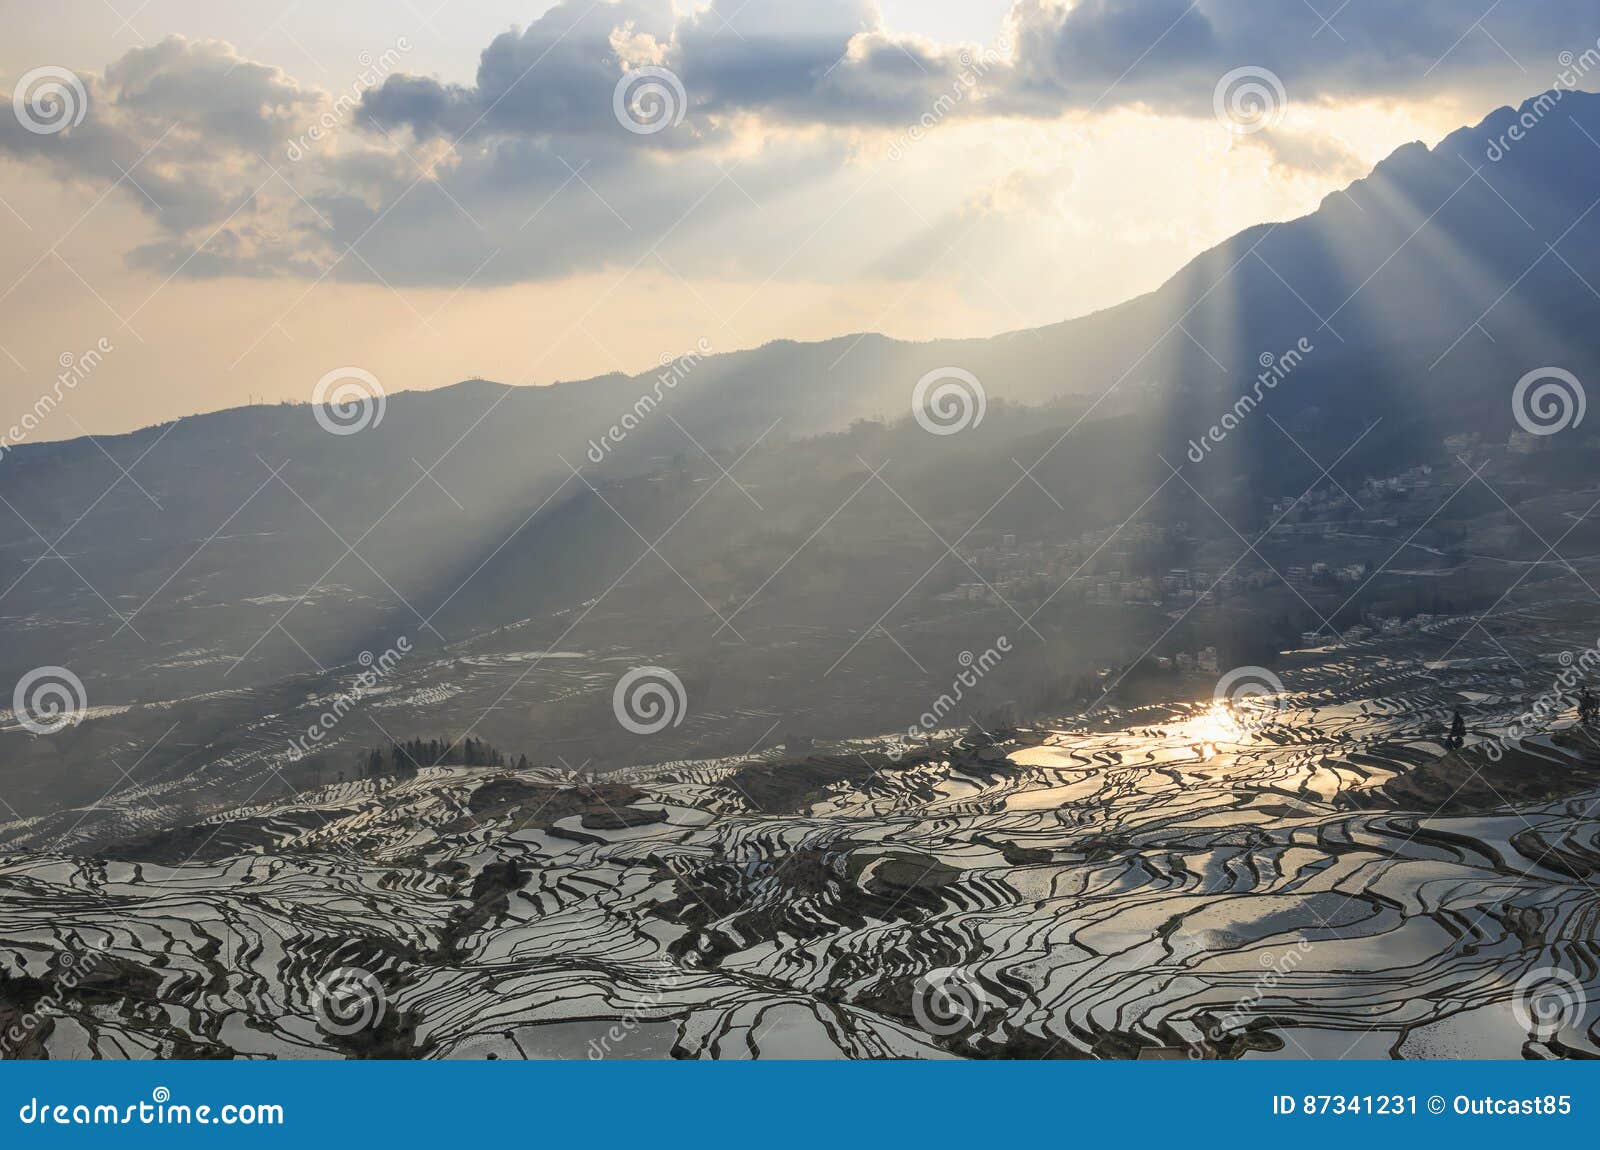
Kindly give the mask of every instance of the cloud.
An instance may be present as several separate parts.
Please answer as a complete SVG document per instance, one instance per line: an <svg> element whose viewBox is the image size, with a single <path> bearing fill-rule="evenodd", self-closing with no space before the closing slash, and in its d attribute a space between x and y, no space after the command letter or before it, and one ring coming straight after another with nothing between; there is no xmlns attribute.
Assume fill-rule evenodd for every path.
<svg viewBox="0 0 1600 1150"><path fill-rule="evenodd" d="M615 137L619 129L612 99L625 74L644 66L670 69L683 86L687 124L682 132L650 135L637 146L680 149L724 142L729 121L746 114L790 123L883 124L913 118L960 74L962 47L887 33L876 5L868 0L820 0L801 6L785 0L717 0L677 20L670 0L562 0L522 31L499 34L483 52L474 85L468 87L415 76L393 76L364 99L364 112L390 129L407 128L418 138L506 135L545 138Z"/></svg>
<svg viewBox="0 0 1600 1150"><path fill-rule="evenodd" d="M474 86L453 86L414 76L396 76L366 99L367 112L388 125L455 139L470 131L553 138L612 133L611 95L626 70L647 64L671 69L685 90L686 131L653 137L642 146L678 149L717 142L725 120L742 114L790 124L894 126L914 120L965 77L973 90L960 114L1044 117L1132 105L1196 116L1208 114L1218 77L1243 65L1279 74L1294 100L1318 101L1448 90L1509 78L1530 89L1553 83L1558 51L1590 45L1597 34L1587 0L1504 0L1486 13L1478 0L1354 0L1317 5L1228 0L1016 0L997 39L1003 60L971 77L977 45L943 44L888 29L874 0L716 0L676 18L670 0L562 0L524 31L501 34L484 50Z"/></svg>
<svg viewBox="0 0 1600 1150"><path fill-rule="evenodd" d="M183 270L189 274L314 274L326 247L324 223L311 203L300 198L288 177L273 179L274 166L288 167L285 148L329 106L328 94L304 88L278 69L242 58L230 44L174 37L129 51L98 76L82 77L89 104L83 122L57 133L34 133L10 116L0 121L0 154L41 164L65 181L85 184L99 193L116 187L150 219L158 237L135 246L127 255L131 265Z"/></svg>
<svg viewBox="0 0 1600 1150"><path fill-rule="evenodd" d="M960 75L962 45L942 45L923 38L894 34L885 29L877 5L869 0L818 0L805 6L775 0L716 0L678 24L665 57L707 113L744 112L787 121L854 125L900 123L917 116Z"/></svg>
<svg viewBox="0 0 1600 1150"><path fill-rule="evenodd" d="M562 0L521 32L500 33L482 52L474 85L466 87L415 76L392 76L363 99L363 112L389 129L408 128L419 138L484 138L496 135L555 138L616 136L621 130L613 111L613 92L629 64L650 63L658 45L672 36L673 16L671 0Z"/></svg>
<svg viewBox="0 0 1600 1150"><path fill-rule="evenodd" d="M1018 0L1007 21L1015 52L1006 95L1011 110L1030 113L1134 104L1167 111L1204 115L1217 77L1240 65L1269 69L1280 77L1292 99L1314 101L1468 89L1508 77L1530 92L1554 83L1557 52L1592 45L1597 34L1592 4L1580 0L1505 0L1487 10L1478 0L1363 0L1267 4L1245 0L1084 0L1070 5L1053 0Z"/></svg>
<svg viewBox="0 0 1600 1150"><path fill-rule="evenodd" d="M64 179L86 181L100 188L121 181L164 231L182 233L219 222L237 207L242 189L237 175L241 159L275 149L296 124L314 111L318 99L279 70L241 59L227 43L172 38L155 45L133 49L111 65L103 76L83 79L88 107L82 123L57 133L34 133L12 116L0 119L0 153L42 162Z"/></svg>
<svg viewBox="0 0 1600 1150"><path fill-rule="evenodd" d="M90 111L82 124L49 136L30 133L12 117L0 117L0 154L43 165L60 177L130 196L153 223L127 259L163 274L358 278L451 285L549 278L662 256L681 272L822 274L849 251L812 249L790 264L794 242L856 194L851 162L883 141L997 117L1044 121L1132 106L1209 120L1219 77L1244 64L1274 71L1292 104L1500 83L1517 97L1554 81L1556 52L1592 44L1591 0L1505 0L1485 16L1476 0L1355 0L1314 5L1217 0L1017 0L987 56L977 45L943 44L887 28L874 0L717 0L680 12L670 0L561 0L523 30L500 33L484 48L472 84L451 84L407 72L403 54L389 53L344 93L310 87L219 42L173 38L127 52L100 76L84 76ZM1334 139L1279 124L1246 142L1267 149L1278 167L1351 175L1357 161ZM973 199L985 212L1048 211L1047 186L1020 169ZM666 104L661 130L639 130L628 82L670 72L653 93ZM860 236L903 221L861 199L831 232Z"/></svg>
<svg viewBox="0 0 1600 1150"><path fill-rule="evenodd" d="M118 111L124 130L131 125L179 124L187 138L204 147L233 151L273 150L315 106L318 100L280 70L241 58L229 44L215 41L192 42L175 36L151 46L132 49L107 69L105 83L107 101Z"/></svg>
<svg viewBox="0 0 1600 1150"><path fill-rule="evenodd" d="M1327 134L1272 129L1242 138L1241 143L1266 149L1275 166L1294 172L1302 172L1325 176L1344 182L1353 181L1366 173L1367 165L1339 139Z"/></svg>

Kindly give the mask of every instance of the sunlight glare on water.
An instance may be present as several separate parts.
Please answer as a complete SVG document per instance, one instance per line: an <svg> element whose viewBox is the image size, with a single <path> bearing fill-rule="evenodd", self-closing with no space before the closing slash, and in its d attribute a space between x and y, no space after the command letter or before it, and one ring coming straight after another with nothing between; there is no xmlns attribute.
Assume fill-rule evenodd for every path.
<svg viewBox="0 0 1600 1150"><path fill-rule="evenodd" d="M1182 729L1186 739L1204 745L1207 758L1214 753L1217 744L1237 742L1245 738L1247 731L1236 717L1231 706L1225 702L1218 701L1212 703L1207 709L1184 723Z"/></svg>

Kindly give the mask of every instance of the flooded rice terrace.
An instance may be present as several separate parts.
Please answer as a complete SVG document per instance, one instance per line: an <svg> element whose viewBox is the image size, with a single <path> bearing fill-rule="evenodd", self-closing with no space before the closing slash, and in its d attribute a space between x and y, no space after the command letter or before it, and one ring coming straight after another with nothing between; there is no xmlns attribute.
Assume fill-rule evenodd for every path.
<svg viewBox="0 0 1600 1150"><path fill-rule="evenodd" d="M1294 657L1280 671L1285 693L1126 710L1018 732L996 746L952 744L899 758L867 746L784 760L673 764L591 778L549 769L428 768L412 779L336 783L290 803L245 808L90 858L19 852L0 859L0 1040L10 1055L546 1058L823 1057L1568 1057L1600 1054L1600 754L1563 700L1515 745L1503 733L1582 669L1600 631L1581 603L1548 602ZM1468 723L1464 749L1446 749L1455 710Z"/></svg>

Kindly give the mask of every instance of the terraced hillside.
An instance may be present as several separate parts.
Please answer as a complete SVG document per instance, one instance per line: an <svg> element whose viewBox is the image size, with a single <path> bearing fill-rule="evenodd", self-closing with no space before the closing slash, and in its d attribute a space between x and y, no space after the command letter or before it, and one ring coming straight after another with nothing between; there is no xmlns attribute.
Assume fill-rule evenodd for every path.
<svg viewBox="0 0 1600 1150"><path fill-rule="evenodd" d="M787 760L680 763L595 777L550 769L431 768L412 778L346 782L139 838L91 857L28 850L0 858L0 1031L7 1054L27 1056L464 1057L1552 1057L1600 1055L1600 754L1561 696L1593 659L1594 619L1574 601L1533 602L1478 621L1440 621L1423 632L1299 655L1283 673L1284 693L1111 712L972 745L959 739L898 756L869 745ZM1464 748L1448 750L1444 735L1456 709L1469 725ZM1520 745L1503 736L1531 710Z"/></svg>

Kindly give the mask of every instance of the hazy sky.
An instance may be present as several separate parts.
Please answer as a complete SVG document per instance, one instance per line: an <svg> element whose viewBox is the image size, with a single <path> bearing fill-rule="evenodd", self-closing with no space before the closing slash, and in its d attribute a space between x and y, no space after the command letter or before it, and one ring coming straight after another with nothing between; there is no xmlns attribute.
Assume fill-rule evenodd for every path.
<svg viewBox="0 0 1600 1150"><path fill-rule="evenodd" d="M1251 223L1303 214L1402 143L1444 133L1555 85L1564 61L1595 47L1600 25L1592 0L1198 0L715 0L695 6L665 0L246 2L233 0L1 0L0 86L14 94L0 128L0 434L55 388L60 364L105 342L100 362L26 438L120 430L256 398L308 400L319 377L349 364L374 372L388 391L440 386L473 375L530 384L645 368L706 341L717 350L875 329L904 338L986 334L1073 317L1153 288L1195 254Z"/></svg>

